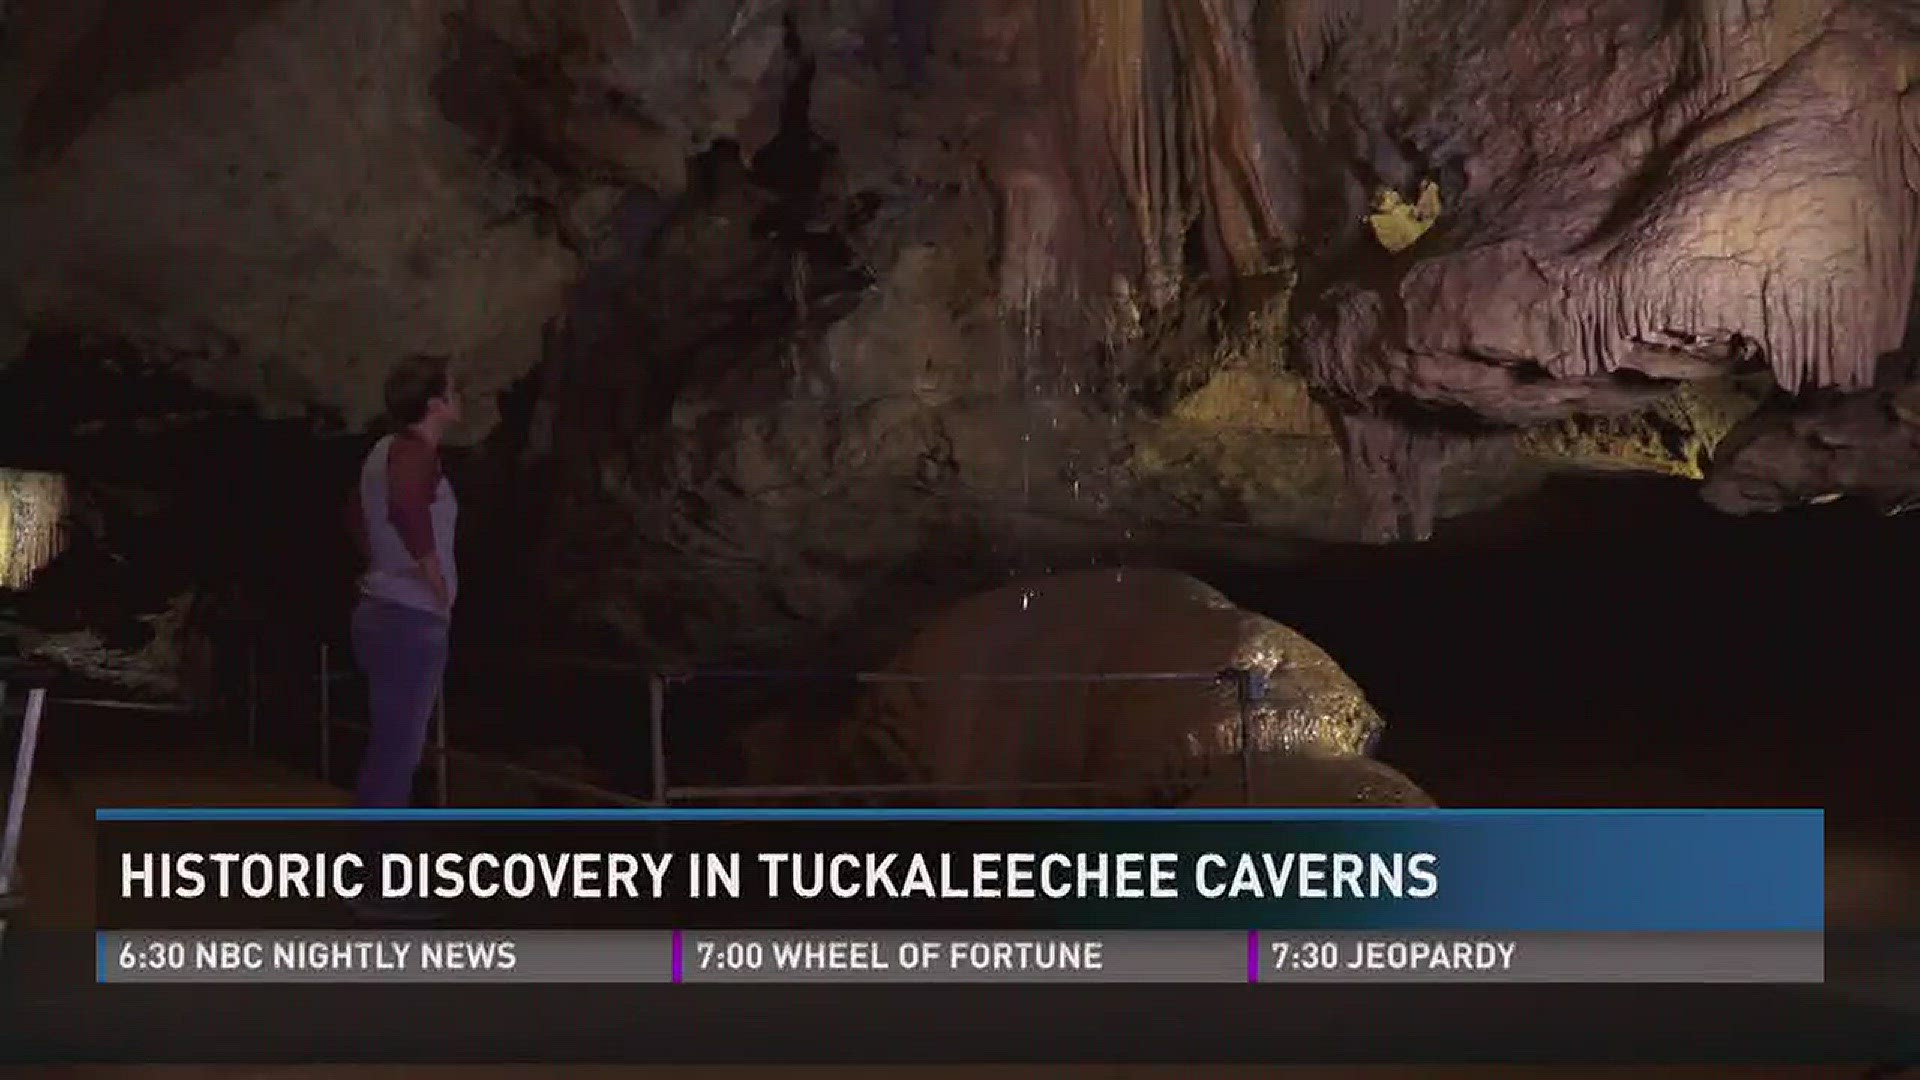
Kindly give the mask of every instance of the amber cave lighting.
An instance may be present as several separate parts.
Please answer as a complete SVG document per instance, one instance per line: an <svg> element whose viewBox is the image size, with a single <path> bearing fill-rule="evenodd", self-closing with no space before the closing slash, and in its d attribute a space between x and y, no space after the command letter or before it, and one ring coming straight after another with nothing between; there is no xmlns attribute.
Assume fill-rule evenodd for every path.
<svg viewBox="0 0 1920 1080"><path fill-rule="evenodd" d="M42 569L61 553L65 546L65 523L69 502L68 481L61 474L0 468L0 588L24 589Z"/></svg>

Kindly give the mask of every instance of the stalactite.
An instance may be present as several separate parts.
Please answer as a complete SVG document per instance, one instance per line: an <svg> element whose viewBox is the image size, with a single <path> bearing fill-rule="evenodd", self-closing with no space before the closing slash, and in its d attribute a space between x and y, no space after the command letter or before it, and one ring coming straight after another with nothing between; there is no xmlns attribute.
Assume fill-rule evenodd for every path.
<svg viewBox="0 0 1920 1080"><path fill-rule="evenodd" d="M1186 135L1193 127L1185 90L1191 84L1192 72L1175 51L1169 25L1171 18L1166 0L1146 0L1150 15L1159 30L1148 39L1145 92L1156 86L1177 91L1153 94L1152 121L1148 129L1153 156L1152 183L1158 194L1154 242L1164 277L1148 284L1156 306L1172 302L1181 287L1187 251L1186 237L1193 222L1205 211L1194 181L1198 161L1189 153Z"/></svg>
<svg viewBox="0 0 1920 1080"><path fill-rule="evenodd" d="M1225 265L1222 269L1237 274L1255 274L1268 270L1284 237L1278 216L1276 194L1272 189L1270 152L1261 139L1259 118L1264 107L1245 30L1235 22L1233 0L1194 0L1169 6L1170 25L1186 66L1192 152L1211 224L1210 239Z"/></svg>
<svg viewBox="0 0 1920 1080"><path fill-rule="evenodd" d="M1059 265L1063 224L1063 191L1067 185L1066 177L1055 167L1056 156L1048 142L1048 132L1041 126L1027 122L1004 131L995 169L998 180L1000 245L998 293L1003 307L1010 313L1030 313L1035 303L1061 283Z"/></svg>
<svg viewBox="0 0 1920 1080"><path fill-rule="evenodd" d="M1373 543L1430 539L1437 514L1440 480L1451 439L1443 434L1388 415L1358 412L1341 414L1336 425L1343 448L1350 490L1358 503L1358 529L1361 540Z"/></svg>
<svg viewBox="0 0 1920 1080"><path fill-rule="evenodd" d="M1291 77L1302 84L1319 69L1342 38L1352 35L1363 19L1391 20L1397 15L1399 4L1394 0L1296 0L1279 7L1274 16L1280 20L1280 35L1286 52Z"/></svg>
<svg viewBox="0 0 1920 1080"><path fill-rule="evenodd" d="M1188 236L1199 223L1223 273L1248 275L1273 269L1281 239L1268 150L1260 144L1260 98L1246 27L1234 17L1239 0L1075 0L1039 10L1038 88L1053 99L1010 120L1019 134L993 174L1003 200L1034 205L1043 187L1064 191L1055 240L1048 248L1062 265L1051 285L1078 284L1089 295L1108 295L1123 308L1138 304L1143 313L1169 305L1187 285ZM1032 297L1031 282L1003 276L1003 300L1020 303ZM1020 254L1021 237L1010 231L1002 240L1002 266L1018 265ZM1038 167L1043 145L1058 156L1057 172ZM1070 234L1064 217L1069 205L1076 221ZM1029 290L1018 298L1004 291L1016 285ZM1027 211L1009 205L1009 219ZM1034 118L1047 118L1042 132Z"/></svg>
<svg viewBox="0 0 1920 1080"><path fill-rule="evenodd" d="M1083 128L1085 134L1104 138L1105 146L1087 147L1080 163L1111 162L1132 220L1129 242L1138 270L1138 286L1148 307L1157 307L1170 299L1169 289L1178 282L1177 251L1168 252L1163 229L1171 214L1176 214L1183 192L1167 183L1166 85L1155 85L1155 26L1150 20L1152 0L1078 0L1077 13L1079 111L1082 117L1101 117L1099 128Z"/></svg>
<svg viewBox="0 0 1920 1080"><path fill-rule="evenodd" d="M1781 253L1760 252L1750 259L1727 258L1710 251L1698 255L1627 248L1591 271L1572 267L1561 271L1570 288L1563 318L1572 325L1571 350L1546 352L1546 367L1558 378L1583 378L1619 372L1639 347L1694 332L1736 333L1757 345L1782 387L1794 392L1816 386L1855 391L1871 384L1878 356L1898 349L1906 329L1916 258L1920 258L1920 199L1902 196L1896 189L1889 197L1858 200L1851 217L1826 224L1832 238ZM1861 189L1887 191L1884 180L1861 180ZM1875 218L1877 208L1884 208L1891 218ZM1772 196L1763 190L1752 197L1762 201Z"/></svg>
<svg viewBox="0 0 1920 1080"><path fill-rule="evenodd" d="M1070 4L1026 5L1005 1L979 8L980 45L986 69L994 71L1006 103L991 124L985 171L997 204L997 299L1003 313L1014 318L1033 319L1042 300L1093 292L1111 285L1117 251L1105 213L1113 201L1103 183L1113 171L1088 154L1106 144L1088 129L1101 118L1086 113L1088 95L1081 82L1078 14Z"/></svg>
<svg viewBox="0 0 1920 1080"><path fill-rule="evenodd" d="M1635 274L1637 287L1668 290L1652 305L1676 325L1736 325L1759 342L1782 387L1794 392L1816 386L1855 391L1871 384L1878 356L1900 346L1920 241L1920 195L1909 161L1920 149L1912 133L1902 132L1902 96L1870 81L1837 92L1853 97L1844 113L1824 120L1836 130L1810 143L1861 147L1853 175L1824 161L1798 171L1817 182L1855 184L1827 224L1835 238L1828 249L1783 252L1795 263L1769 266L1766 252L1679 282L1677 293L1656 274ZM1836 72L1890 59L1885 49L1905 51L1892 57L1895 74L1920 61L1920 51L1860 8L1827 0L1695 0L1686 10L1698 80L1672 112L1697 129L1678 145L1697 144L1709 155L1730 141L1776 126L1821 122L1802 99L1780 88L1824 68ZM1781 191L1761 190L1754 198L1792 198ZM1768 160L1768 173L1782 167Z"/></svg>
<svg viewBox="0 0 1920 1080"><path fill-rule="evenodd" d="M0 588L23 589L65 548L68 493L66 479L59 474L0 469Z"/></svg>

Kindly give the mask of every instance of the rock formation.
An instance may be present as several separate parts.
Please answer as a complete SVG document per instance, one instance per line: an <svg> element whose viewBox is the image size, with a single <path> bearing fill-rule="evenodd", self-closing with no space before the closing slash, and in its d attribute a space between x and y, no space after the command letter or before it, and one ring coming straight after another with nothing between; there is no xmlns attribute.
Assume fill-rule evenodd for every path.
<svg viewBox="0 0 1920 1080"><path fill-rule="evenodd" d="M0 468L0 588L19 590L28 586L36 575L65 548L68 510L68 491L65 479L61 475Z"/></svg>
<svg viewBox="0 0 1920 1080"><path fill-rule="evenodd" d="M471 385L471 440L524 464L546 535L514 565L535 565L572 630L627 651L754 651L940 599L897 587L930 560L1039 569L1155 557L1144 538L1225 525L1262 540L1426 537L1448 516L1509 496L1550 468L1627 467L1701 477L1719 506L1729 490L1891 491L1897 468L1846 464L1769 417L1806 415L1815 392L1860 393L1908 326L1920 229L1920 17L1899 0L1483 0L1064 0L1058 2L579 0L154 0L137 6L21 0L8 10L19 70L25 353L0 378L45 387L49 367L109 353L315 428L363 426L389 363L415 349L455 353ZM37 408L84 416L93 391Z"/></svg>
<svg viewBox="0 0 1920 1080"><path fill-rule="evenodd" d="M1920 504L1920 388L1919 384L1842 396L1801 408L1772 410L1756 416L1722 443L1712 475L1703 486L1703 495L1712 505L1731 513L1765 512L1852 495L1864 498L1887 513L1899 513Z"/></svg>
<svg viewBox="0 0 1920 1080"><path fill-rule="evenodd" d="M853 720L826 737L778 721L749 736L749 773L757 783L877 781L951 786L1040 783L1069 785L1063 790L945 790L907 798L948 804L1055 805L1161 801L1173 805L1431 805L1425 795L1392 768L1368 756L1384 726L1362 692L1321 648L1284 626L1235 606L1220 593L1188 575L1152 570L1095 570L1024 579L966 599L932 620L910 642L859 704ZM1246 671L1253 678L1243 706L1242 691L1224 673ZM796 753L794 743L812 742L813 753Z"/></svg>
<svg viewBox="0 0 1920 1080"><path fill-rule="evenodd" d="M1881 356L1901 345L1920 236L1920 108L1912 91L1920 23L1905 4L1831 2L1647 4L1628 0L1574 6L1520 2L1477 4L1465 12L1428 3L1278 5L1284 33L1275 72L1334 174L1322 179L1332 217L1352 216L1370 187L1409 193L1424 180L1437 182L1442 207L1432 227L1404 251L1363 253L1373 239L1350 227L1302 265L1319 270L1300 309L1295 358L1312 380L1348 404L1418 430L1420 413L1452 411L1502 425L1642 407L1677 384L1762 364L1789 393L1812 387L1863 388ZM1399 459L1432 453L1414 436L1377 452L1379 486L1417 504L1424 499L1422 469ZM1363 434L1368 451L1387 439Z"/></svg>

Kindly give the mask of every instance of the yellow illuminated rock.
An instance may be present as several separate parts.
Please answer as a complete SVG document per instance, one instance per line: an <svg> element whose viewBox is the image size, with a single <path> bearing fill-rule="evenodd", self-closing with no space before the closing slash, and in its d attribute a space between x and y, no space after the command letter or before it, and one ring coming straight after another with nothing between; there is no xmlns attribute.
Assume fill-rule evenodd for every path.
<svg viewBox="0 0 1920 1080"><path fill-rule="evenodd" d="M1441 199L1438 187L1432 180L1424 180L1413 202L1407 202L1400 193L1391 189L1382 189L1375 197L1372 213L1367 220L1380 244L1390 251L1399 252L1410 246L1429 230L1441 213Z"/></svg>

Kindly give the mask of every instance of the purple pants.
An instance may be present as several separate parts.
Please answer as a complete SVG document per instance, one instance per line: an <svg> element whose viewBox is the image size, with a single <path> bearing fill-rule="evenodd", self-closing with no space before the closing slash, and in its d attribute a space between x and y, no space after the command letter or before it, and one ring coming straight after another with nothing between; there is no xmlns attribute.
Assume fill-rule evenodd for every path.
<svg viewBox="0 0 1920 1080"><path fill-rule="evenodd" d="M356 806L371 808L407 807L412 801L413 784L448 658L448 622L440 616L384 600L365 598L355 608L350 625L354 658L367 679L371 733L356 785Z"/></svg>

